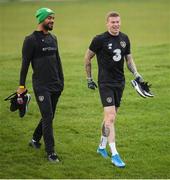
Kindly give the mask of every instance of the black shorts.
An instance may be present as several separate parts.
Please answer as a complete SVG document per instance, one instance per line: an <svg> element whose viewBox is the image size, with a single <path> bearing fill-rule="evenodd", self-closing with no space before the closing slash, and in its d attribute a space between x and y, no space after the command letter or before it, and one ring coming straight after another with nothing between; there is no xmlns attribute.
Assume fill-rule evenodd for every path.
<svg viewBox="0 0 170 180"><path fill-rule="evenodd" d="M124 88L124 83L118 85L110 84L99 84L99 91L101 99L101 101L103 105L103 107L112 106L114 106L119 107L120 105L121 99L123 94Z"/></svg>

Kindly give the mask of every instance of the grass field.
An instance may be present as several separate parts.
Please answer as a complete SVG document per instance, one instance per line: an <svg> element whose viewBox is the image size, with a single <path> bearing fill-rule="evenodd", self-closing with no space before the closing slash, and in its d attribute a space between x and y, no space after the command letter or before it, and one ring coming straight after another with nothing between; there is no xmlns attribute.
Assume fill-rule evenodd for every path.
<svg viewBox="0 0 170 180"><path fill-rule="evenodd" d="M89 179L116 178L126 179L131 178L158 178L163 179L170 178L170 94L170 7L170 0L164 0L79 0L60 0L53 2L16 2L0 3L0 178L32 178L36 179L41 178L70 178L85 178ZM34 16L36 9L46 6L56 11L56 16L55 27L53 31L58 37L60 53L63 63L65 78L65 89L59 102L54 124L56 147L58 154L62 157L62 162L58 164L52 164L48 163L45 157L44 146L40 150L36 151L28 147L28 142L32 136L33 131L39 120L40 116L36 102L33 94L31 82L31 67L27 79L27 87L32 96L28 114L21 120L16 113L9 112L9 104L3 101L4 98L14 91L18 85L19 73L21 61L21 50L24 37L32 32L36 27L36 22ZM126 169L119 169L111 165L110 159L104 160L95 153L99 142L100 132L100 128L102 120L102 109L99 98L98 91L91 91L87 89L86 80L83 61L85 52L91 40L95 35L105 31L105 14L111 10L115 10L121 13L122 21L122 31L128 34L131 40L133 55L139 71L143 75L145 79L152 83L152 89L155 94L155 98L145 99L139 97L130 84L130 81L133 77L125 67L126 81L126 87L123 98L121 107L117 117L116 127L117 139L117 148L127 165ZM95 80L97 80L97 65L95 59L93 62L93 75Z"/></svg>

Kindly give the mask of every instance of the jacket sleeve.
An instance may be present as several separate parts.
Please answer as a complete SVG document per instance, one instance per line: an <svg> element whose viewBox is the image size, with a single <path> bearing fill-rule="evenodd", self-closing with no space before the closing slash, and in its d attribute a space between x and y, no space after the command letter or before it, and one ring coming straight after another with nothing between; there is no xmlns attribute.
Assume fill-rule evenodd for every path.
<svg viewBox="0 0 170 180"><path fill-rule="evenodd" d="M27 37L26 37L23 44L22 51L22 63L20 73L20 79L19 84L25 86L26 77L27 75L30 63L33 56L33 43L31 38Z"/></svg>
<svg viewBox="0 0 170 180"><path fill-rule="evenodd" d="M56 58L57 56L58 63L58 67L59 77L61 81L63 87L64 89L64 77L62 65L60 56L58 51L58 47L57 46Z"/></svg>
<svg viewBox="0 0 170 180"><path fill-rule="evenodd" d="M58 67L59 77L61 81L61 85L62 85L64 89L64 77L62 65L61 59L59 54L58 45L57 39L56 36L53 35L54 39L55 37L57 49L56 52L56 58L58 63Z"/></svg>

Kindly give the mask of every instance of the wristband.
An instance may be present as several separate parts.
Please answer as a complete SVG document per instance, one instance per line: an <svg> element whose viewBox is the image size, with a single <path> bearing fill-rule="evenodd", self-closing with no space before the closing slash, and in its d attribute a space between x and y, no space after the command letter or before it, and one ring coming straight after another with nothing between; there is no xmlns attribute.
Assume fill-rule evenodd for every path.
<svg viewBox="0 0 170 180"><path fill-rule="evenodd" d="M19 86L19 88L24 89L26 87L24 86Z"/></svg>

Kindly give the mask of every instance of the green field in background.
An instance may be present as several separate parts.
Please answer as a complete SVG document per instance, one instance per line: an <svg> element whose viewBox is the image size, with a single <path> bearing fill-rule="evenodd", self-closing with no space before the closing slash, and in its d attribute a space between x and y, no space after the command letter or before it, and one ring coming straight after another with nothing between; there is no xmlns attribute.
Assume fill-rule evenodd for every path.
<svg viewBox="0 0 170 180"><path fill-rule="evenodd" d="M170 0L164 0L59 0L57 1L40 1L32 2L12 1L0 3L0 178L32 178L36 179L41 178L70 178L85 178L89 179L116 178L126 179L131 178L158 178L163 179L170 178L170 93ZM36 151L28 147L28 143L31 138L35 127L39 120L40 116L38 108L33 93L31 81L32 70L30 69L27 78L27 87L32 97L29 107L29 111L23 119L20 119L17 112L13 113L9 112L9 104L3 100L6 96L15 91L18 85L21 62L21 50L24 37L36 29L35 11L41 7L48 7L52 9L56 12L55 24L53 32L58 37L60 54L63 64L65 79L65 89L59 101L56 116L54 122L54 130L56 146L56 151L62 159L62 162L58 164L50 164L46 159L46 155L44 151L44 143L40 150ZM84 54L94 36L106 30L105 25L105 16L107 12L112 10L116 10L121 14L122 22L122 31L129 35L132 46L132 53L140 74L143 75L144 79L152 83L152 89L155 94L155 98L150 98L144 99L138 96L134 89L131 87L130 80L134 78L125 66L126 82L126 86L123 97L121 107L118 113L116 125L117 144L117 148L121 156L127 165L125 169L119 169L111 165L110 159L105 160L100 157L96 152L100 137L100 129L102 120L103 112L99 97L98 91L92 91L87 89L86 78L84 67ZM95 58L93 61L93 77L97 81L97 64Z"/></svg>

